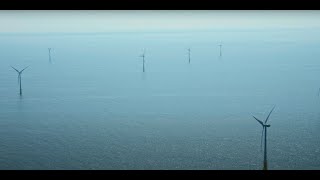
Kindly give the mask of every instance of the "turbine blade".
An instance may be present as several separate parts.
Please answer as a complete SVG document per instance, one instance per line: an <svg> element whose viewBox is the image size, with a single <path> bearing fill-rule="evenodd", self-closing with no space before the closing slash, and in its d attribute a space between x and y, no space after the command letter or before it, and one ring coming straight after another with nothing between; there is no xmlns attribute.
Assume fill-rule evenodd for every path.
<svg viewBox="0 0 320 180"><path fill-rule="evenodd" d="M30 66L25 67L22 71L21 69L20 73L21 73L26 69Z"/></svg>
<svg viewBox="0 0 320 180"><path fill-rule="evenodd" d="M256 116L252 116L263 126L264 126L263 122L255 117Z"/></svg>
<svg viewBox="0 0 320 180"><path fill-rule="evenodd" d="M19 71L15 68L12 66L11 66L13 69L19 73Z"/></svg>
<svg viewBox="0 0 320 180"><path fill-rule="evenodd" d="M268 116L265 121L265 124L267 122L271 114L275 107L275 105L270 112Z"/></svg>

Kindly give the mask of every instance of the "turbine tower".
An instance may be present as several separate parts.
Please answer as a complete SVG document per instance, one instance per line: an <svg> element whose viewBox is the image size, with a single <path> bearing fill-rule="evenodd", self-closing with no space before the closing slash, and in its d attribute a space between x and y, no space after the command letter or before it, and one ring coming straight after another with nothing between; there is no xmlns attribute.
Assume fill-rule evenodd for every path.
<svg viewBox="0 0 320 180"><path fill-rule="evenodd" d="M145 49L143 49L143 54L139 56L143 58L143 72L145 72Z"/></svg>
<svg viewBox="0 0 320 180"><path fill-rule="evenodd" d="M49 54L49 62L52 63L51 58L51 48L48 48Z"/></svg>
<svg viewBox="0 0 320 180"><path fill-rule="evenodd" d="M20 71L15 68L11 66L18 74L18 82L20 86L20 95L22 95L22 88L21 79L21 75L24 70L30 66L25 67L24 69Z"/></svg>
<svg viewBox="0 0 320 180"><path fill-rule="evenodd" d="M190 55L191 49L189 47L188 50L189 63L190 64L191 59Z"/></svg>
<svg viewBox="0 0 320 180"><path fill-rule="evenodd" d="M263 136L264 134L264 155L263 170L268 170L267 155L267 128L271 126L266 124L271 114L275 107L276 106L274 106L267 117L264 123L260 120L258 119L254 116L253 116L258 122L259 123L262 125L263 129L262 130L261 143L261 147L262 149Z"/></svg>

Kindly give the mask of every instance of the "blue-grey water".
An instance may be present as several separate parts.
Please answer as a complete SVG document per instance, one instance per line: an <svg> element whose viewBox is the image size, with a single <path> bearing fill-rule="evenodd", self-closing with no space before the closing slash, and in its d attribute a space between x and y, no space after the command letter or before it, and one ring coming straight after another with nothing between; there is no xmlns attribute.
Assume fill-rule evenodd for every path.
<svg viewBox="0 0 320 180"><path fill-rule="evenodd" d="M262 169L263 154L260 149L261 126L253 119L252 115L264 120L272 107L276 107L269 120L271 126L268 130L268 157L269 169L320 169L320 98L317 93L320 87L320 38L315 36L320 32L314 29L304 30L274 30L260 31L218 31L196 32L78 34L56 34L28 35L0 34L0 169L228 169ZM17 82L17 74L10 66L20 69L30 65L22 74L23 97L19 97L19 88ZM140 56L144 47L146 51L146 72L142 74L142 60ZM52 65L48 61L48 47L52 48ZM219 57L219 42L223 42L222 57ZM188 63L188 47L191 47L191 64Z"/></svg>

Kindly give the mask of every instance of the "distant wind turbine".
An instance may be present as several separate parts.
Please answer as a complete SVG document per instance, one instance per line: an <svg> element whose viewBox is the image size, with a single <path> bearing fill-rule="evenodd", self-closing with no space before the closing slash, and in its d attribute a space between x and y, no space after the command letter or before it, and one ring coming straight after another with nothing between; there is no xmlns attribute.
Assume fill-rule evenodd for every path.
<svg viewBox="0 0 320 180"><path fill-rule="evenodd" d="M275 107L276 106L274 106L267 117L264 123L260 120L253 116L258 122L259 123L262 125L263 129L262 128L261 144L261 148L262 150L263 134L264 136L264 155L263 170L268 170L267 157L267 128L271 126L266 124L271 114Z"/></svg>
<svg viewBox="0 0 320 180"><path fill-rule="evenodd" d="M11 66L18 74L18 82L20 86L20 95L22 95L22 88L21 79L21 75L24 70L30 66L25 67L24 69L20 71L15 68Z"/></svg>
<svg viewBox="0 0 320 180"><path fill-rule="evenodd" d="M220 58L222 55L222 44L221 44L217 46L220 46Z"/></svg>
<svg viewBox="0 0 320 180"><path fill-rule="evenodd" d="M318 96L320 95L320 89L319 87Z"/></svg>
<svg viewBox="0 0 320 180"><path fill-rule="evenodd" d="M51 58L51 48L48 48L49 54L49 62L52 63Z"/></svg>
<svg viewBox="0 0 320 180"><path fill-rule="evenodd" d="M191 50L189 47L188 50L189 63L190 65L191 57L190 56Z"/></svg>
<svg viewBox="0 0 320 180"><path fill-rule="evenodd" d="M139 56L143 58L143 72L145 72L145 48L143 51L143 54Z"/></svg>

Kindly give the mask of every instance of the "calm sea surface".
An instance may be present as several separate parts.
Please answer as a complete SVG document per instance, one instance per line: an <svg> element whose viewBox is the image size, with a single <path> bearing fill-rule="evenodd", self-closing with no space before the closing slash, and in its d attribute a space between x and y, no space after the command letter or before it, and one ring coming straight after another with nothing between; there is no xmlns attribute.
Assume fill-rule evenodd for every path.
<svg viewBox="0 0 320 180"><path fill-rule="evenodd" d="M58 34L54 35L0 35L0 169L228 169L262 169L263 154L260 150L261 126L253 119L252 115L264 120L272 107L277 105L269 121L271 126L268 130L268 153L269 169L320 169L320 98L318 92L320 85L320 39L314 35L320 33L315 30L303 31L270 30L270 31L249 31L162 33L114 33L83 35ZM30 65L22 74L23 97L19 96L17 74L10 66L20 69ZM142 74L142 60L140 56L144 47L146 51L146 72ZM52 48L52 65L48 61L48 47ZM188 47L191 47L191 64L188 63ZM219 45L222 41L222 57L219 57Z"/></svg>

